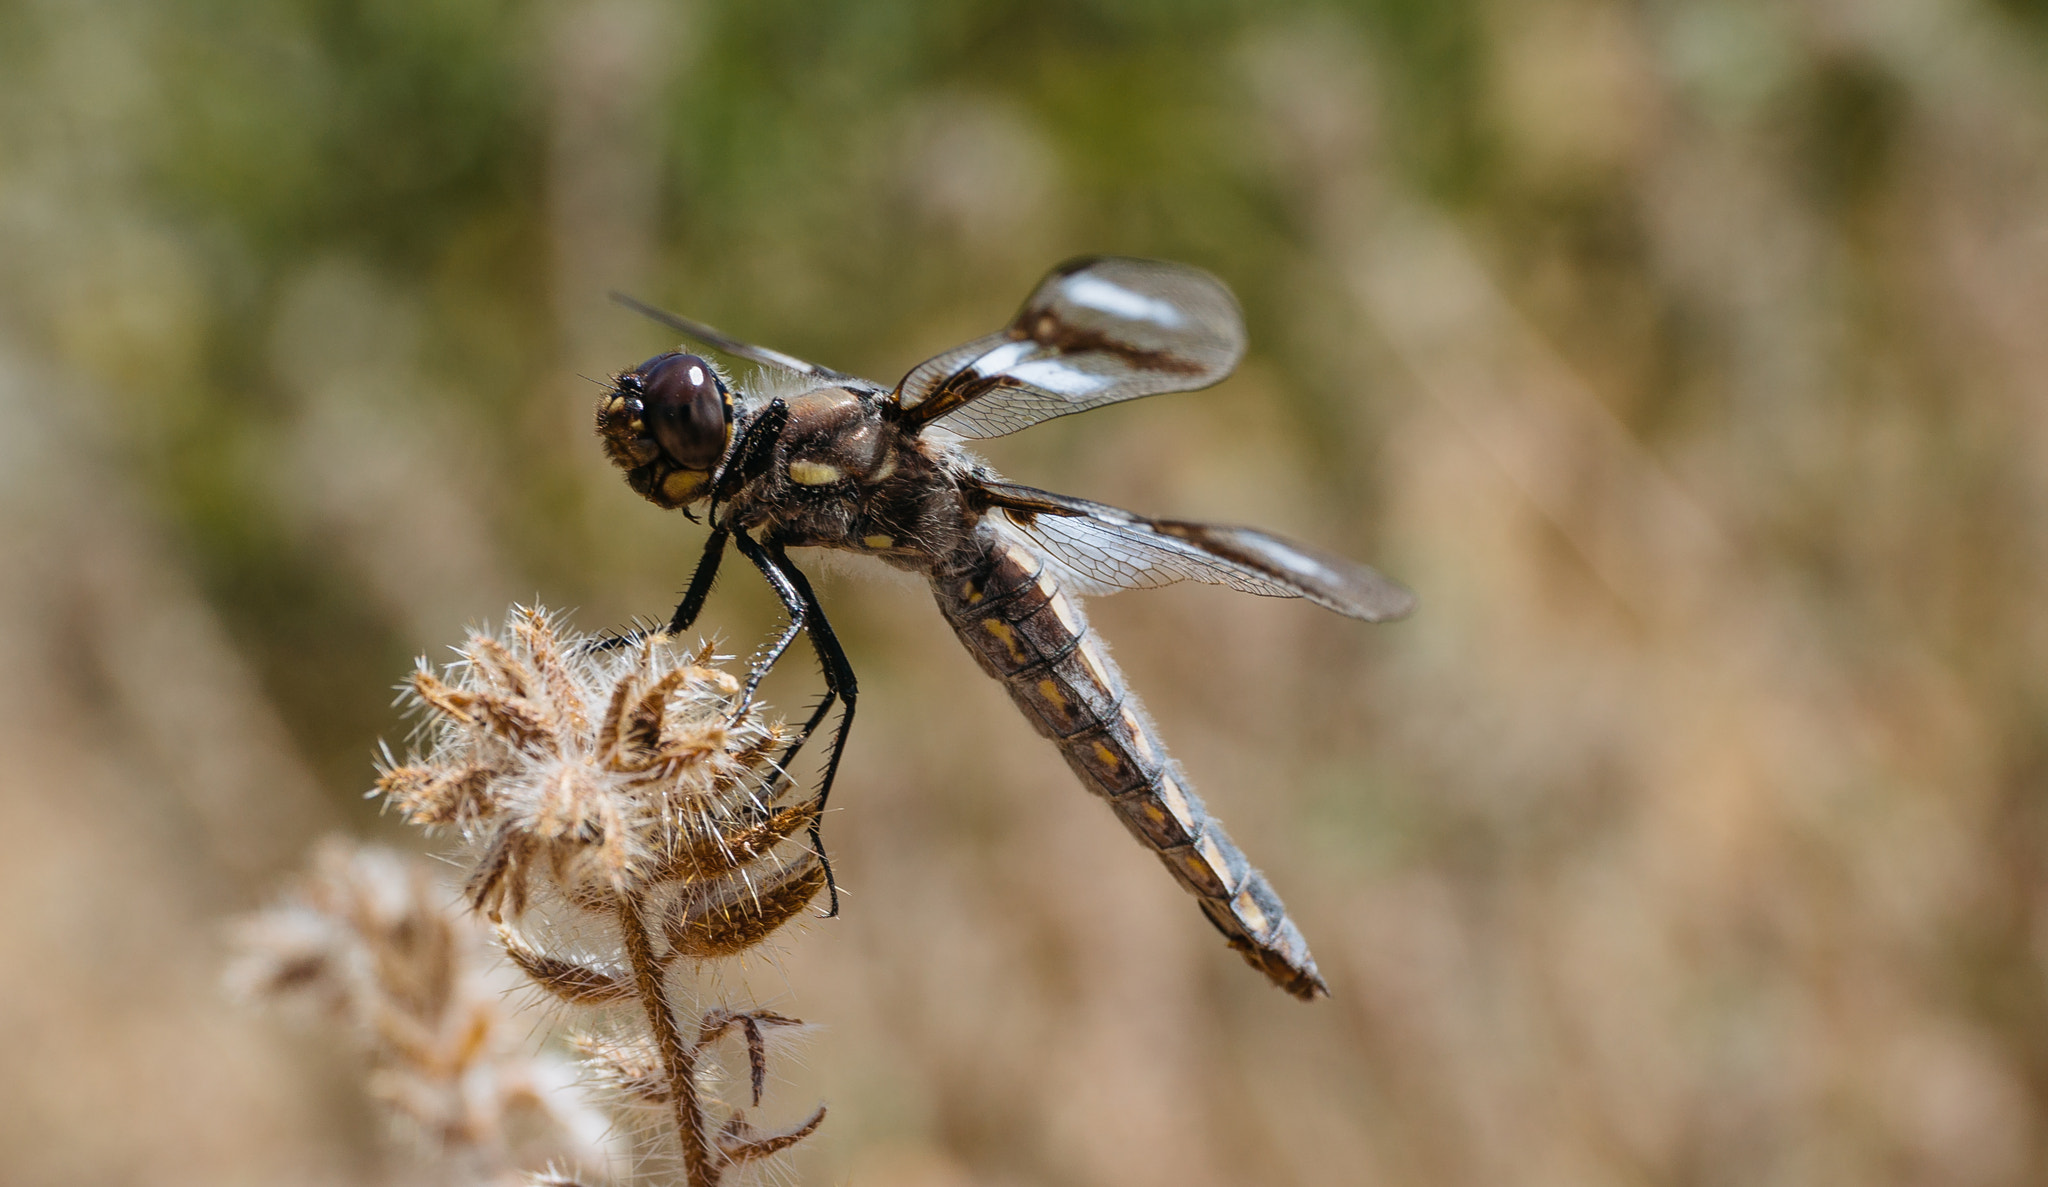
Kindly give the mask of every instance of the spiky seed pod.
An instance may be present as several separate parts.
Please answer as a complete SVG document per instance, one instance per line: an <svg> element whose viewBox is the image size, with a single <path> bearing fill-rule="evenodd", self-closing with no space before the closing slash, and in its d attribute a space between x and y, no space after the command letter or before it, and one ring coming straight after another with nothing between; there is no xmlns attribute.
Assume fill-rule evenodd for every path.
<svg viewBox="0 0 2048 1187"><path fill-rule="evenodd" d="M716 881L756 862L818 818L814 804L787 805L761 814L754 820L737 819L717 830L695 830L671 839L661 866L650 874L655 881L675 880L695 884Z"/></svg>
<svg viewBox="0 0 2048 1187"><path fill-rule="evenodd" d="M533 900L537 874L571 902L599 908L619 895L679 882L708 902L755 863L773 862L771 880L786 893L792 884L770 852L812 820L807 806L768 803L775 781L772 757L786 731L753 711L734 719L738 681L710 665L708 648L678 655L660 635L609 651L597 651L535 611L518 610L502 635L472 634L456 662L438 673L421 664L408 685L407 698L424 716L424 753L383 770L377 789L414 823L459 827L475 848L467 890L474 905L495 921L519 917Z"/></svg>
<svg viewBox="0 0 2048 1187"><path fill-rule="evenodd" d="M708 882L704 893L677 900L664 922L663 935L673 952L696 959L729 957L753 947L804 909L826 885L825 867L814 853L805 852L797 861L772 873L753 886L727 879Z"/></svg>
<svg viewBox="0 0 2048 1187"><path fill-rule="evenodd" d="M546 955L537 951L509 929L500 925L497 934L506 954L523 973L537 985L559 999L570 1004L590 1006L610 1004L630 999L634 993L630 977L620 977L573 961Z"/></svg>
<svg viewBox="0 0 2048 1187"><path fill-rule="evenodd" d="M402 813L409 823L429 827L459 824L478 815L483 807L483 792L500 772L485 766L471 764L460 768L442 769L419 766L398 767L387 770L380 782L380 787L392 805Z"/></svg>
<svg viewBox="0 0 2048 1187"><path fill-rule="evenodd" d="M686 961L731 957L755 947L803 911L828 883L826 864L797 838L818 819L812 802L778 802L786 787L773 761L788 741L786 728L737 707L741 683L712 665L709 646L679 653L659 634L603 651L536 611L516 609L506 631L472 635L453 662L437 672L421 662L405 693L421 716L422 752L383 766L377 789L414 824L456 828L469 844L468 901L493 922L511 964L554 1000L584 1009L636 1002L649 1027L646 1036L578 1040L588 1068L627 1101L662 1106L673 1119L686 1183L712 1187L730 1170L792 1146L819 1127L824 1109L791 1129L761 1132L737 1108L718 1123L706 1112L709 1048L735 1032L746 1042L751 1102L758 1107L765 1084L768 1031L800 1024L769 1012L713 1008L691 1023L676 1008L669 974ZM510 925L542 902L569 907L585 954L544 951Z"/></svg>

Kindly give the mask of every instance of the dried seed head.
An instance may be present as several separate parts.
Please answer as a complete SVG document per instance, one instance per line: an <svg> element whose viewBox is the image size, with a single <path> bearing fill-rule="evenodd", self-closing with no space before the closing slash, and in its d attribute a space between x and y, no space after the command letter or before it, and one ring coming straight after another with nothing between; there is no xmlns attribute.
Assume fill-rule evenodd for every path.
<svg viewBox="0 0 2048 1187"><path fill-rule="evenodd" d="M600 650L537 610L515 609L503 632L471 634L455 661L436 671L422 660L405 687L405 699L421 717L417 752L384 763L376 789L413 824L457 830L469 847L464 893L471 907L491 919L512 967L559 1004L611 1012L616 1025L647 1033L575 1040L586 1066L622 1106L655 1107L668 1122L689 1187L714 1187L739 1167L787 1148L818 1128L823 1109L793 1128L761 1132L735 1107L713 1116L721 1073L713 1048L736 1037L746 1044L749 1107L759 1107L767 1078L768 1032L798 1024L765 1010L682 1010L673 984L681 965L745 953L802 912L828 884L826 863L801 838L818 821L816 804L793 798L776 762L792 739L784 725L738 707L740 681L713 666L709 646L685 653L660 634ZM386 1072L414 1064L461 1065L493 1031L425 1021L448 1013L451 974L420 958L438 942L430 927L415 946L424 950L379 972L406 1008L382 1012L372 1025L381 1048L398 1053L372 1086L392 1109L464 1125L469 1115L434 1107L437 1085ZM334 962L315 936L276 946L278 955L253 978L278 985L319 979ZM576 1180L551 1171L530 1180L562 1187ZM531 912L538 918L516 931L508 924Z"/></svg>
<svg viewBox="0 0 2048 1187"><path fill-rule="evenodd" d="M710 665L709 647L681 653L659 634L610 650L599 650L537 610L515 609L507 629L495 635L473 633L456 661L437 673L422 662L406 688L406 697L423 715L423 752L382 770L377 789L415 824L456 826L471 843L474 859L467 887L472 903L495 921L523 914L542 888L580 906L593 907L670 882L705 885L693 898L715 902L729 879L745 882L746 867L762 860L810 819L804 807L771 803L779 787L772 760L786 731L753 711L735 715L738 681ZM808 897L788 909L786 900L803 881L772 877L780 897L746 924L724 929L721 955L749 946L800 911ZM809 869L801 857L775 866Z"/></svg>
<svg viewBox="0 0 2048 1187"><path fill-rule="evenodd" d="M330 839L317 849L311 868L285 901L236 924L237 957L227 973L231 989L256 1001L309 1001L346 1020L369 1063L368 1092L395 1124L425 1146L497 1175L552 1160L602 1162L607 1153L585 1136L595 1131L597 1120L565 1087L558 1069L529 1050L530 1025L504 1012L504 975L490 965L473 916L455 913L448 890L431 877L425 864L388 850Z"/></svg>

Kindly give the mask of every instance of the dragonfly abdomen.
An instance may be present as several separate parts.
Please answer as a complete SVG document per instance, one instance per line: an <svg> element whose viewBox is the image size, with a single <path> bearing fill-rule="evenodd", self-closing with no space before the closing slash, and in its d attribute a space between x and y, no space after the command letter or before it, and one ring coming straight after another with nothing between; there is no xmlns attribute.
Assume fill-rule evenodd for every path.
<svg viewBox="0 0 2048 1187"><path fill-rule="evenodd" d="M1327 992L1305 941L1272 888L1208 814L1166 752L1139 701L1091 631L1077 599L1065 592L1034 552L1002 539L986 540L966 568L933 577L933 586L943 613L983 668L1003 683L1038 731L1055 742L1086 787L1106 800L1129 829L1197 897L1206 915L1248 962L1295 996L1309 999Z"/></svg>

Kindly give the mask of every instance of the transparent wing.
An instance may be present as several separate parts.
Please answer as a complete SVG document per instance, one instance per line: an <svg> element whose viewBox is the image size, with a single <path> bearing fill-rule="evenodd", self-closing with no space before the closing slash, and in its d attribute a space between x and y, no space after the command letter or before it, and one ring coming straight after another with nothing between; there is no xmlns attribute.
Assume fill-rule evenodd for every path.
<svg viewBox="0 0 2048 1187"><path fill-rule="evenodd" d="M1142 396L1207 387L1230 374L1246 349L1242 314L1228 289L1208 272L1178 263L1097 256L1062 264L1044 279L1006 330L952 349L914 368L897 386L896 397L912 429L935 423L968 438L987 438L1011 433L1048 419Z"/></svg>
<svg viewBox="0 0 2048 1187"><path fill-rule="evenodd" d="M873 382L830 369L772 349L751 344L732 338L707 325L649 305L623 293L611 292L611 300L682 334L686 337L723 353L764 365L877 391L881 388Z"/></svg>
<svg viewBox="0 0 2048 1187"><path fill-rule="evenodd" d="M1188 580L1220 585L1263 596L1305 598L1338 613L1368 621L1386 621L1406 616L1417 604L1411 591L1364 565L1250 528L1149 519L1114 507L1007 483L984 481L977 485L989 502L1003 510L1017 531L1075 574L1111 589L1151 588Z"/></svg>

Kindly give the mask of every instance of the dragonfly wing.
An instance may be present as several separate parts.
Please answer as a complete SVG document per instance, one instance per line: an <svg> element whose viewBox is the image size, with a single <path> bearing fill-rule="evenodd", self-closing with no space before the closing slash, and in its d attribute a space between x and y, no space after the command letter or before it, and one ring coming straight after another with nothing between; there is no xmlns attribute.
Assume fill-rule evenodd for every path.
<svg viewBox="0 0 2048 1187"><path fill-rule="evenodd" d="M1262 596L1304 598L1335 612L1368 621L1386 621L1406 616L1417 604L1411 591L1370 568L1350 560L1251 528L1151 519L1107 505L1007 483L984 480L977 487L992 505L1002 508L1016 530L1081 579L1107 589L1151 588L1188 580L1219 585Z"/></svg>
<svg viewBox="0 0 2048 1187"><path fill-rule="evenodd" d="M895 396L913 430L932 423L971 439L1005 435L1052 418L1143 396L1208 387L1230 374L1244 353L1246 338L1241 313L1228 288L1206 271L1176 263L1096 256L1068 262L1048 274L1005 330L957 347L919 365L900 381Z"/></svg>

